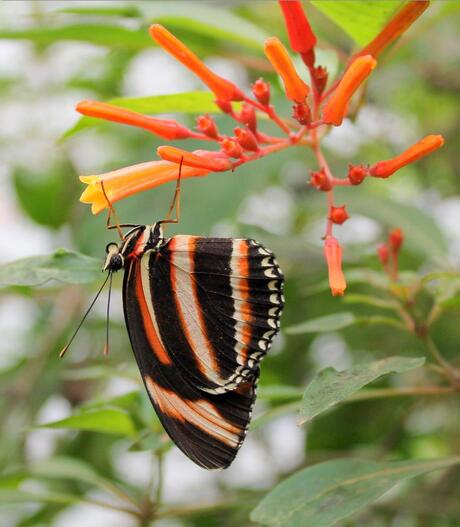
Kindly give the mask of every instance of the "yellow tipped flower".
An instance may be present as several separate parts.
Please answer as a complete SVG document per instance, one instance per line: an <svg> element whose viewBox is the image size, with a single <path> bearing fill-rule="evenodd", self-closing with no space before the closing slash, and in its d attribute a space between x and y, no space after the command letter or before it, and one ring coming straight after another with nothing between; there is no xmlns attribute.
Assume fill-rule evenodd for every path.
<svg viewBox="0 0 460 527"><path fill-rule="evenodd" d="M365 81L377 64L376 60L371 55L367 55L358 58L353 61L345 73L339 84L326 103L323 108L323 121L328 124L339 126L342 122L348 110L348 102L359 87Z"/></svg>
<svg viewBox="0 0 460 527"><path fill-rule="evenodd" d="M238 101L244 99L244 94L235 84L219 76L213 72L184 44L160 24L154 24L149 28L150 34L155 41L164 49L201 79L216 96L218 100L227 101Z"/></svg>
<svg viewBox="0 0 460 527"><path fill-rule="evenodd" d="M265 54L277 72L282 78L285 88L286 96L293 102L301 104L305 102L310 90L309 86L300 78L286 49L278 38L274 37L265 40Z"/></svg>
<svg viewBox="0 0 460 527"><path fill-rule="evenodd" d="M177 180L179 168L177 164L165 161L153 161L135 165L99 175L81 176L79 180L88 185L80 197L80 202L91 204L93 214L97 214L109 206L102 190L101 181L103 181L104 186L104 190L111 204L136 193L156 187L168 182ZM183 166L181 173L181 179L206 175L210 171L205 169Z"/></svg>

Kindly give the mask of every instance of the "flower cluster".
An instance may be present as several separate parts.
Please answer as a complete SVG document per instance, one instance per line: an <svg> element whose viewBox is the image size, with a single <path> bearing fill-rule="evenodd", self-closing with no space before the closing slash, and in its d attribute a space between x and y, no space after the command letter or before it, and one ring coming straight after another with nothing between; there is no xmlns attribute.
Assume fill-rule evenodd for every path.
<svg viewBox="0 0 460 527"><path fill-rule="evenodd" d="M398 278L399 267L398 266L398 258L401 247L404 241L404 234L400 228L395 228L389 233L387 242L380 245L377 249L378 257L383 266L384 270L390 278L391 280L396 281Z"/></svg>
<svg viewBox="0 0 460 527"><path fill-rule="evenodd" d="M317 40L299 0L280 0L292 51L299 54L310 75L309 85L301 78L288 51L278 38L272 37L265 42L265 55L282 80L286 97L292 104L292 119L280 116L271 102L270 84L261 78L253 83L249 94L211 70L182 42L161 25L152 25L149 32L158 45L198 76L214 95L217 107L235 122L234 134L230 136L223 135L211 115L199 115L193 130L173 120L158 119L105 103L84 100L77 105L77 111L87 116L95 117L142 128L167 140L199 139L215 145L215 149L189 151L168 145L161 146L156 150L161 160L144 163L97 176L85 176L80 179L88 185L80 200L92 204L92 213L98 213L108 205L101 186L104 181L104 191L112 203L138 192L152 188L177 178L179 163L183 166L181 178L204 176L214 172L232 171L241 165L290 147L301 146L311 148L317 160L318 168L311 172L310 185L327 195L328 212L323 252L328 266L330 287L333 295L344 295L346 283L342 269L342 248L333 234L333 227L344 223L349 217L344 205L338 207L334 201L333 191L336 186L355 186L361 184L367 177L388 178L402 167L434 151L444 143L440 135L429 135L393 159L378 162L372 165L350 165L347 175L341 178L334 176L321 149L321 140L331 126L340 126L349 111L353 95L360 89L376 67L378 56L406 30L429 5L429 0L410 1L395 14L373 41L350 58L341 77L327 88L328 72L323 66L316 64L315 49ZM261 114L275 123L280 131L279 135L270 135L262 131L259 121Z"/></svg>

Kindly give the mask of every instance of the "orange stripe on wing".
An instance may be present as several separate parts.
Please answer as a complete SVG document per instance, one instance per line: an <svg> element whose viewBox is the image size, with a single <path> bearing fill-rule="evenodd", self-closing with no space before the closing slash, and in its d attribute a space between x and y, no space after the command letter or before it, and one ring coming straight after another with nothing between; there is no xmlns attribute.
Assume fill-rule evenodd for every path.
<svg viewBox="0 0 460 527"><path fill-rule="evenodd" d="M250 340L251 342L252 333L250 324L253 318L252 315L251 305L248 301L250 296L250 289L248 279L250 274L248 252L248 244L246 240L241 240L238 244L239 259L238 268L240 277L238 281L238 289L241 294L239 310L241 314L242 312L244 323L238 323L238 329L243 345L240 350L244 364L247 362Z"/></svg>
<svg viewBox="0 0 460 527"><path fill-rule="evenodd" d="M142 281L142 276L140 270L140 263L135 278L135 292L142 318L143 326L149 343L154 354L161 363L165 365L172 365L172 361L161 342L153 324L145 296Z"/></svg>
<svg viewBox="0 0 460 527"><path fill-rule="evenodd" d="M199 300L196 281L193 275L195 268L195 254L197 237L189 236L174 236L170 242L171 260L171 282L176 306L183 332L196 358L197 365L202 374L208 379L217 384L222 383L214 347L208 337L206 326L206 322L202 313L201 305ZM180 266L176 261L178 241L180 242L181 251L185 251L184 242L186 242L186 248L187 258L180 260Z"/></svg>
<svg viewBox="0 0 460 527"><path fill-rule="evenodd" d="M152 378L146 377L145 382L151 396L162 413L178 421L189 423L199 429L203 432L216 438L232 447L238 446L241 430L224 419L213 404L203 399L193 400L182 399L178 394L171 390L168 390L155 383Z"/></svg>

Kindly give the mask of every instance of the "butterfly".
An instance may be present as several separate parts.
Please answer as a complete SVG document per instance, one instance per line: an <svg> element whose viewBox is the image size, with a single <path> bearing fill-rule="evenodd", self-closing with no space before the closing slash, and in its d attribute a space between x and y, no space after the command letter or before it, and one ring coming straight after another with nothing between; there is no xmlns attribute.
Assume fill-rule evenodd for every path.
<svg viewBox="0 0 460 527"><path fill-rule="evenodd" d="M124 269L123 292L124 316L131 344L147 393L164 428L175 444L195 463L207 469L220 469L228 467L234 459L246 435L255 399L261 360L269 350L278 331L284 302L283 291L283 274L272 252L252 239L207 237L184 235L165 237L162 224L178 220L164 220L150 225L134 225L122 238L120 244L110 243L106 249L107 255L103 269L111 277L114 272Z"/></svg>

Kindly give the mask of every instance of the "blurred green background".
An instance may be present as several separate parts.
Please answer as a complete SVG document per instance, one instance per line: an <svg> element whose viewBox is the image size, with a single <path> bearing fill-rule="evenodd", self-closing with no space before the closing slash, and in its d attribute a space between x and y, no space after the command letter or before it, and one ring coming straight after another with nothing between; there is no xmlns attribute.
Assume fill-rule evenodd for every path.
<svg viewBox="0 0 460 527"><path fill-rule="evenodd" d="M266 417L248 436L234 464L225 472L207 473L194 465L168 442L142 390L123 321L119 275L115 283L110 327L111 353L103 357L105 297L101 298L63 361L57 357L101 281L94 260L74 262L82 274L70 283L51 281L37 287L18 285L40 260L34 257L11 280L11 267L0 268L0 277L5 284L0 297L0 527L147 525L151 523L121 509L131 495L138 504L160 487L165 514L156 518L157 526L250 526L249 513L272 486L301 467L324 460L357 456L374 460L451 457L460 451L460 403L458 395L377 399L345 404L302 427L297 426L295 401L317 370L330 366L343 370L351 365L397 355L412 358L427 355L421 340L395 327L364 322L341 329L280 335L262 366L260 398L254 415ZM359 112L324 139L324 150L337 177L346 176L348 163L371 163L393 156L429 133L443 133L446 146L428 158L404 169L389 180L371 180L359 187L339 189L337 203L346 203L351 219L335 231L344 248L345 274L350 277L349 295L367 294L367 302L330 297L321 241L326 215L325 196L308 186L308 172L317 168L307 148L294 148L240 168L234 173L221 173L182 182L182 220L170 233L254 237L274 250L286 276L286 307L282 322L285 328L326 315L352 311L359 318L388 315L384 308L371 305L369 298L384 295L367 277L381 272L375 250L391 228L402 227L406 237L400 263L409 284L428 272L452 272L451 280L428 283L416 298L416 315L422 319L435 302L443 306L431 336L446 359L457 362L460 336L459 315L460 209L459 156L460 18L458 1L435 0L414 27L380 59ZM117 238L105 229L106 215L95 216L78 199L83 189L77 175L95 174L154 159L156 146L166 143L143 131L109 123L61 139L79 118L73 108L78 100L149 96L203 90L198 80L152 43L145 28L153 21L160 21L199 54L217 72L246 88L261 75L272 82L273 101L281 114L291 115L279 83L263 54L263 39L274 34L288 42L277 1L142 2L6 1L0 7L0 201L2 263L52 252L61 247L102 260L106 243ZM460 525L460 470L454 468L406 483L342 525L374 527L451 527ZM369 2L362 2L362 22L354 15L337 26L319 5L304 3L319 41L318 62L327 65L332 78L342 70L345 56L369 40L376 30L364 15ZM118 202L116 209L122 222L150 223L165 216L174 188L170 184ZM379 380L378 388L433 383L438 379L425 368ZM166 107L164 113L193 127L196 113L177 114ZM215 115L221 131L232 133L233 124L226 116ZM176 143L188 149L207 148L198 142ZM40 427L76 415L76 421ZM390 13L402 2L385 2Z"/></svg>

